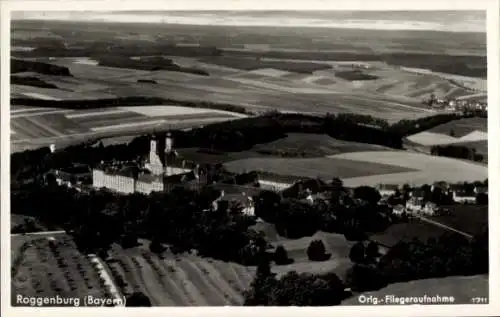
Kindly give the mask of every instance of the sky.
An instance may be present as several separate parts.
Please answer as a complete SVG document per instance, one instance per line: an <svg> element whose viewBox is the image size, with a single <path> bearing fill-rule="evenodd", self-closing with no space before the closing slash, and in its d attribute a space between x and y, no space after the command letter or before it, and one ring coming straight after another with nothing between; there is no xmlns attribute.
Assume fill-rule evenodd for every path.
<svg viewBox="0 0 500 317"><path fill-rule="evenodd" d="M156 23L196 25L249 26L294 27L311 27L390 30L430 30L452 32L486 32L486 13L479 11L295 11L291 12L281 11L163 11L142 11L138 12L130 11L79 11L68 12L63 11L57 12L20 11L12 13L12 19L16 20L23 19L37 19L97 22Z"/></svg>

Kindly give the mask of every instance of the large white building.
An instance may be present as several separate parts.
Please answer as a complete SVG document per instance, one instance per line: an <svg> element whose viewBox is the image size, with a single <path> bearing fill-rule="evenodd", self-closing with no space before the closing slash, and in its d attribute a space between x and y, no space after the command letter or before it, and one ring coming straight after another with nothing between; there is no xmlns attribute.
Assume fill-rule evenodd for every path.
<svg viewBox="0 0 500 317"><path fill-rule="evenodd" d="M184 183L189 183L194 186L200 186L206 178L200 172L197 166L193 166L193 168L187 168L184 163L179 167L172 166L171 162L176 161L177 154L173 148L173 140L169 133L164 140L154 139L150 140L150 151L147 160L143 166L136 162L119 162L103 163L92 171L93 186L96 188L105 188L119 192L128 194L138 192L148 194L154 191L166 191L177 184Z"/></svg>

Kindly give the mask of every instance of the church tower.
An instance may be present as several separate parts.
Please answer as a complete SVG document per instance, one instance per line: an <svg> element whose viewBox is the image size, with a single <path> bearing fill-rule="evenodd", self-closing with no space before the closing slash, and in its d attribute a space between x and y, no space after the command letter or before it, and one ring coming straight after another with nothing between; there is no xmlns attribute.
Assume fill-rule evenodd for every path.
<svg viewBox="0 0 500 317"><path fill-rule="evenodd" d="M173 150L173 139L170 132L168 132L165 139L165 154L164 152L165 158L164 162L165 164L165 171L166 175L170 175L169 176L173 174L173 170L169 161L174 153Z"/></svg>
<svg viewBox="0 0 500 317"><path fill-rule="evenodd" d="M149 168L152 173L158 175L163 173L163 165L161 160L158 154L158 144L157 140L153 138L150 142L149 165Z"/></svg>

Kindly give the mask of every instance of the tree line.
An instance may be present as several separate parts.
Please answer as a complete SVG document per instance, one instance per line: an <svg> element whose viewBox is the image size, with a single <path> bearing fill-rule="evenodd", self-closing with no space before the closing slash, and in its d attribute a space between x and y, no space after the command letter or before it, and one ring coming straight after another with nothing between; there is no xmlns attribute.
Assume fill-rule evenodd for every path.
<svg viewBox="0 0 500 317"><path fill-rule="evenodd" d="M441 156L448 157L470 160L480 162L484 160L484 156L479 153L478 154L476 149L471 147L460 145L445 145L441 146L431 146L431 155Z"/></svg>
<svg viewBox="0 0 500 317"><path fill-rule="evenodd" d="M148 196L137 193L126 195L121 195L105 190L81 192L52 183L48 186L28 185L22 189L11 192L11 213L21 213L62 228L71 234L80 250L105 254L112 243L119 243L128 248L136 246L139 238L150 239L152 252L160 252L165 244L169 244L172 252L188 252L195 249L200 255L239 263L252 264L256 245L267 242L255 232L248 228L255 223L252 217L245 216L227 204L221 203L215 209L212 204L220 192L207 187L200 192L176 187L169 193L155 192Z"/></svg>

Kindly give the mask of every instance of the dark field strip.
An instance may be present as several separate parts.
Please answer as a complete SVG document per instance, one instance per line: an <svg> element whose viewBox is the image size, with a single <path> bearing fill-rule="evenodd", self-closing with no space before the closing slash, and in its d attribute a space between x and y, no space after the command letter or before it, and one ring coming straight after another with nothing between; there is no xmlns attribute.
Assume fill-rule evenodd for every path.
<svg viewBox="0 0 500 317"><path fill-rule="evenodd" d="M461 137L466 135L476 130L487 132L487 118L467 118L453 121L435 127L427 131L436 133L449 134L452 129L456 137Z"/></svg>
<svg viewBox="0 0 500 317"><path fill-rule="evenodd" d="M329 69L332 67L327 64L314 63L310 62L297 63L285 61L265 61L249 58L244 58L228 56L222 57L209 57L200 59L200 62L244 70L251 70L267 68L271 68L286 71L304 73L311 73L317 70Z"/></svg>
<svg viewBox="0 0 500 317"><path fill-rule="evenodd" d="M444 228L415 218L411 218L409 223L392 224L384 233L373 235L371 239L387 246L392 246L399 242L399 241L410 242L415 238L421 241L426 241L430 238L437 238L450 231Z"/></svg>
<svg viewBox="0 0 500 317"><path fill-rule="evenodd" d="M163 120L169 121L175 120L179 120L200 119L200 120L212 118L232 118L234 117L228 114L214 113L209 112L205 113L195 114L175 115L157 116L151 117L142 115L135 113L123 113L121 117L117 115L112 115L111 119L107 115L99 117L93 117L93 120L88 120L83 121L77 120L76 121L79 125L90 128L110 126L114 125L132 123L146 122L150 121ZM81 119L80 118L76 118L72 120Z"/></svg>
<svg viewBox="0 0 500 317"><path fill-rule="evenodd" d="M474 235L480 233L482 229L488 226L488 206L466 205L462 206L451 206L449 207L451 214L449 215L429 217L429 219L433 220L469 234Z"/></svg>
<svg viewBox="0 0 500 317"><path fill-rule="evenodd" d="M28 120L30 118L26 118L20 117L22 118L16 118L11 120L11 127L16 133L16 138L21 139L28 139L32 138L33 139L47 137L54 137L54 134L34 124Z"/></svg>
<svg viewBox="0 0 500 317"><path fill-rule="evenodd" d="M62 114L48 114L32 118L43 125L49 126L54 129L64 134L71 134L88 132L88 129L85 128L74 122L74 121L67 118Z"/></svg>
<svg viewBox="0 0 500 317"><path fill-rule="evenodd" d="M283 158L248 158L250 159L239 160L226 163L225 164L229 171L236 172L252 171L253 170L300 177L319 177L323 179L331 179L332 177L347 178L359 177L372 175L385 174L408 172L413 170L401 167L374 163L360 162L349 160L333 158L309 158L305 159Z"/></svg>

